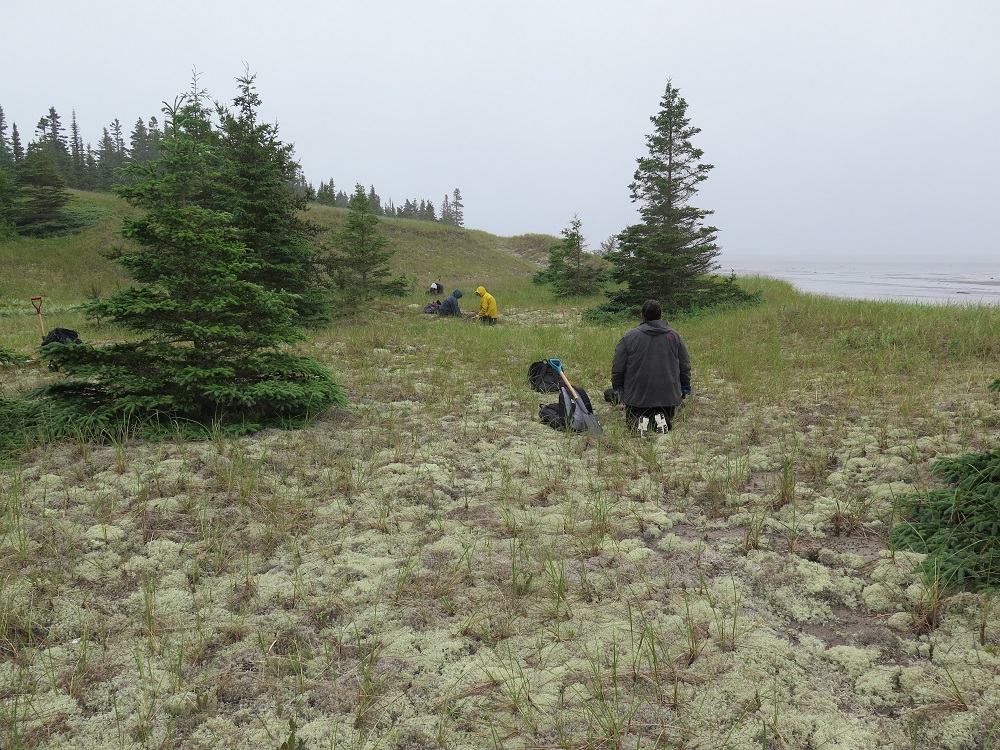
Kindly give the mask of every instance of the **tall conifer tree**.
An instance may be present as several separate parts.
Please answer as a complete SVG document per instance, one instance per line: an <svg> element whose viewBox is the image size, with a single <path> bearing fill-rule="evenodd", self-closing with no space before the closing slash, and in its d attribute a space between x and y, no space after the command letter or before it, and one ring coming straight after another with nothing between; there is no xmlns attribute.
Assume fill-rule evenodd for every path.
<svg viewBox="0 0 1000 750"><path fill-rule="evenodd" d="M665 313L710 306L725 300L746 301L751 298L730 280L722 281L710 273L719 267L715 259L721 250L716 243L718 229L703 222L714 211L696 208L690 202L714 165L702 163L703 152L692 144L691 139L701 131L689 123L686 102L669 80L658 113L651 118L655 131L647 136L648 154L640 158L630 188L633 202L639 203L642 223L630 226L618 235L617 248L606 257L614 266L610 277L622 286L608 294L610 300L603 309L615 313L636 313L647 298L659 299Z"/></svg>
<svg viewBox="0 0 1000 750"><path fill-rule="evenodd" d="M61 119L54 107L50 107L47 115L42 117L36 127L36 139L28 148L45 152L56 171L64 180L69 181L71 174L71 158Z"/></svg>
<svg viewBox="0 0 1000 750"><path fill-rule="evenodd" d="M452 201L450 207L451 212L452 224L459 227L464 227L464 205L462 201L462 197L459 189L455 188L453 192Z"/></svg>
<svg viewBox="0 0 1000 750"><path fill-rule="evenodd" d="M16 123L12 123L11 142L11 151L15 164L19 163L24 158L25 154L23 146Z"/></svg>
<svg viewBox="0 0 1000 750"><path fill-rule="evenodd" d="M120 139L120 128L117 136L106 126L102 132L102 137L98 145L96 156L97 160L96 189L103 191L110 191L114 185L121 183L122 178L120 171L125 164L126 156L122 147L123 143Z"/></svg>
<svg viewBox="0 0 1000 750"><path fill-rule="evenodd" d="M141 162L149 161L146 151L148 142L148 132L145 123L141 117L136 122L130 134L129 158L134 161Z"/></svg>
<svg viewBox="0 0 1000 750"><path fill-rule="evenodd" d="M368 202L371 210L376 216L380 216L384 214L380 196L376 193L373 185L371 185L368 194Z"/></svg>
<svg viewBox="0 0 1000 750"><path fill-rule="evenodd" d="M68 180L70 187L86 190L92 189L93 185L88 178L86 167L86 152L74 108L72 112L70 138L70 179Z"/></svg>
<svg viewBox="0 0 1000 750"><path fill-rule="evenodd" d="M152 160L158 158L159 154L158 149L158 145L162 135L157 118L154 116L149 119L147 128L148 140L148 160Z"/></svg>
<svg viewBox="0 0 1000 750"><path fill-rule="evenodd" d="M596 292L606 277L606 272L595 257L586 251L586 243L581 231L582 221L575 215L568 228L562 230L563 242L550 248L548 267L532 276L534 284L547 284L558 298L589 295Z"/></svg>
<svg viewBox="0 0 1000 750"><path fill-rule="evenodd" d="M328 259L330 273L345 300L352 303L363 302L379 296L405 293L409 285L405 275L392 279L388 263L394 254L393 250L387 248L389 241L378 229L380 220L373 210L369 197L361 184L357 184L348 206L349 212L346 224L333 238L333 250Z"/></svg>
<svg viewBox="0 0 1000 750"><path fill-rule="evenodd" d="M343 394L319 363L285 350L285 345L301 339L291 294L264 288L248 279L257 258L243 241L244 231L234 224L232 214L212 204L219 174L235 168L225 162L230 155L214 141L207 113L198 93L165 111L168 117L159 160L146 164L131 163L125 168L130 180L116 191L144 214L124 220L123 234L135 244L117 258L138 284L90 306L89 311L137 333L138 339L105 347L48 345L41 352L68 377L38 391L53 405L53 418L104 424L130 416L145 420L195 422L207 427L216 422L244 429L267 423L298 419L343 401Z"/></svg>
<svg viewBox="0 0 1000 750"><path fill-rule="evenodd" d="M13 152L8 138L7 131L8 128L4 112L2 107L0 107L0 168L13 168L14 162Z"/></svg>

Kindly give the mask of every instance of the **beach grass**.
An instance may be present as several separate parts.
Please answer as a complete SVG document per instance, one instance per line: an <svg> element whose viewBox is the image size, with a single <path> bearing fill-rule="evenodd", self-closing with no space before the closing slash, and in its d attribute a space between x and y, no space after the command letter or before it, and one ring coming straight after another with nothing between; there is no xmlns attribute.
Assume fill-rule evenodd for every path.
<svg viewBox="0 0 1000 750"><path fill-rule="evenodd" d="M299 349L325 362L350 395L349 405L316 416L306 429L203 440L140 441L133 426L58 442L39 436L0 476L0 745L15 748L277 748L292 735L307 748L987 748L1000 727L1000 617L992 594L957 591L919 565L924 557L888 543L905 494L936 485L931 466L941 457L994 448L1000 433L1000 400L986 387L996 376L1000 309L837 300L800 294L784 282L752 277L741 282L765 296L762 306L672 321L691 349L694 391L669 435L641 440L626 432L620 412L601 400L615 344L630 324L591 326L579 314L598 299L555 301L528 281L538 237L518 241L452 230L424 235L428 279L463 288L466 311L480 282L498 297L502 322L494 327L422 314L423 289L311 332ZM606 435L559 433L537 422L538 404L554 399L527 387L527 365L546 356L562 358L571 382L590 391ZM73 316L88 288L67 277L51 289L54 325L77 328L85 340L111 340L123 334ZM0 345L31 357L36 323L32 308L5 316ZM5 398L57 375L31 364L0 370ZM443 272L466 252L483 254L459 274ZM3 292L4 309L14 309L20 293Z"/></svg>

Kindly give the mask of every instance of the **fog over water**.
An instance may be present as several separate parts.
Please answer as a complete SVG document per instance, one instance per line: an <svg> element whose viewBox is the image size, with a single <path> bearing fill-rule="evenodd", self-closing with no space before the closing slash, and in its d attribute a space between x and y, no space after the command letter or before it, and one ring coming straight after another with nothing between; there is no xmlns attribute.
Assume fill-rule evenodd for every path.
<svg viewBox="0 0 1000 750"><path fill-rule="evenodd" d="M889 300L935 304L1000 304L1000 264L985 262L953 262L933 261L898 263L870 261L817 262L771 259L738 266L723 266L719 272L747 276L757 275L781 279L790 282L800 291L850 299Z"/></svg>

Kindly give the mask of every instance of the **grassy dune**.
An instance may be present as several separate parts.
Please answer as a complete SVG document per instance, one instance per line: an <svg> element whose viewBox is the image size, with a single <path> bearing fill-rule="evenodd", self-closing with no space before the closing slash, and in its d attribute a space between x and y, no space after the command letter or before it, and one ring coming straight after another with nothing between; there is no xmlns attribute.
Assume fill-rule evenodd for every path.
<svg viewBox="0 0 1000 750"><path fill-rule="evenodd" d="M831 300L799 294L781 281L747 279L768 301L760 308L674 323L692 351L695 393L669 436L640 441L622 430L620 413L601 401L614 345L626 328L581 324L578 305L554 303L527 281L553 238L507 238L410 222L383 223L399 247L398 268L419 279L465 288L484 283L497 295L503 323L493 328L422 315L423 294L383 303L374 314L317 331L301 349L326 362L351 396L348 407L318 415L308 429L202 442L136 440L128 431L39 444L0 477L0 746L49 748L278 748L294 729L307 748L986 748L1000 745L1000 617L992 597L948 591L946 581L913 571L918 555L886 546L900 496L934 483L929 468L938 457L995 447L1000 429L1000 402L985 387L997 374L1000 310ZM112 234L105 226L49 255L41 243L0 246L3 259L44 270L51 258L79 257L77 272L50 286L54 324L75 327L90 341L116 334L73 317L72 304L88 294L88 275L108 289L118 283L93 250ZM561 357L573 382L591 391L606 437L560 434L537 422L538 402L552 399L527 388L527 364L545 356ZM28 290L6 277L0 299L6 314L0 344L29 354L38 336ZM2 371L2 396L12 396L54 375L32 366ZM328 210L316 219L335 225L338 212Z"/></svg>

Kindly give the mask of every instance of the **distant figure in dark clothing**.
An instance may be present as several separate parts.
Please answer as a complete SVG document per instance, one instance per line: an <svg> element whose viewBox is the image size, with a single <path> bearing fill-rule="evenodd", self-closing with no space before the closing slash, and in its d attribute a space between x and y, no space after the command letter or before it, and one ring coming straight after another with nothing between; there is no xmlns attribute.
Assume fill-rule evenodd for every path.
<svg viewBox="0 0 1000 750"><path fill-rule="evenodd" d="M651 299L644 303L641 310L641 324L626 333L619 342L614 353L611 377L612 397L625 405L626 425L643 437L649 430L665 435L671 428L676 407L691 393L691 364L687 349L679 334L661 319L662 309L659 302Z"/></svg>
<svg viewBox="0 0 1000 750"><path fill-rule="evenodd" d="M452 316L461 317L462 315L458 301L463 295L461 289L455 289L452 294L445 298L438 311L441 316Z"/></svg>
<svg viewBox="0 0 1000 750"><path fill-rule="evenodd" d="M436 295L442 293L444 289L443 285L439 282L433 282L430 287L426 293Z"/></svg>

